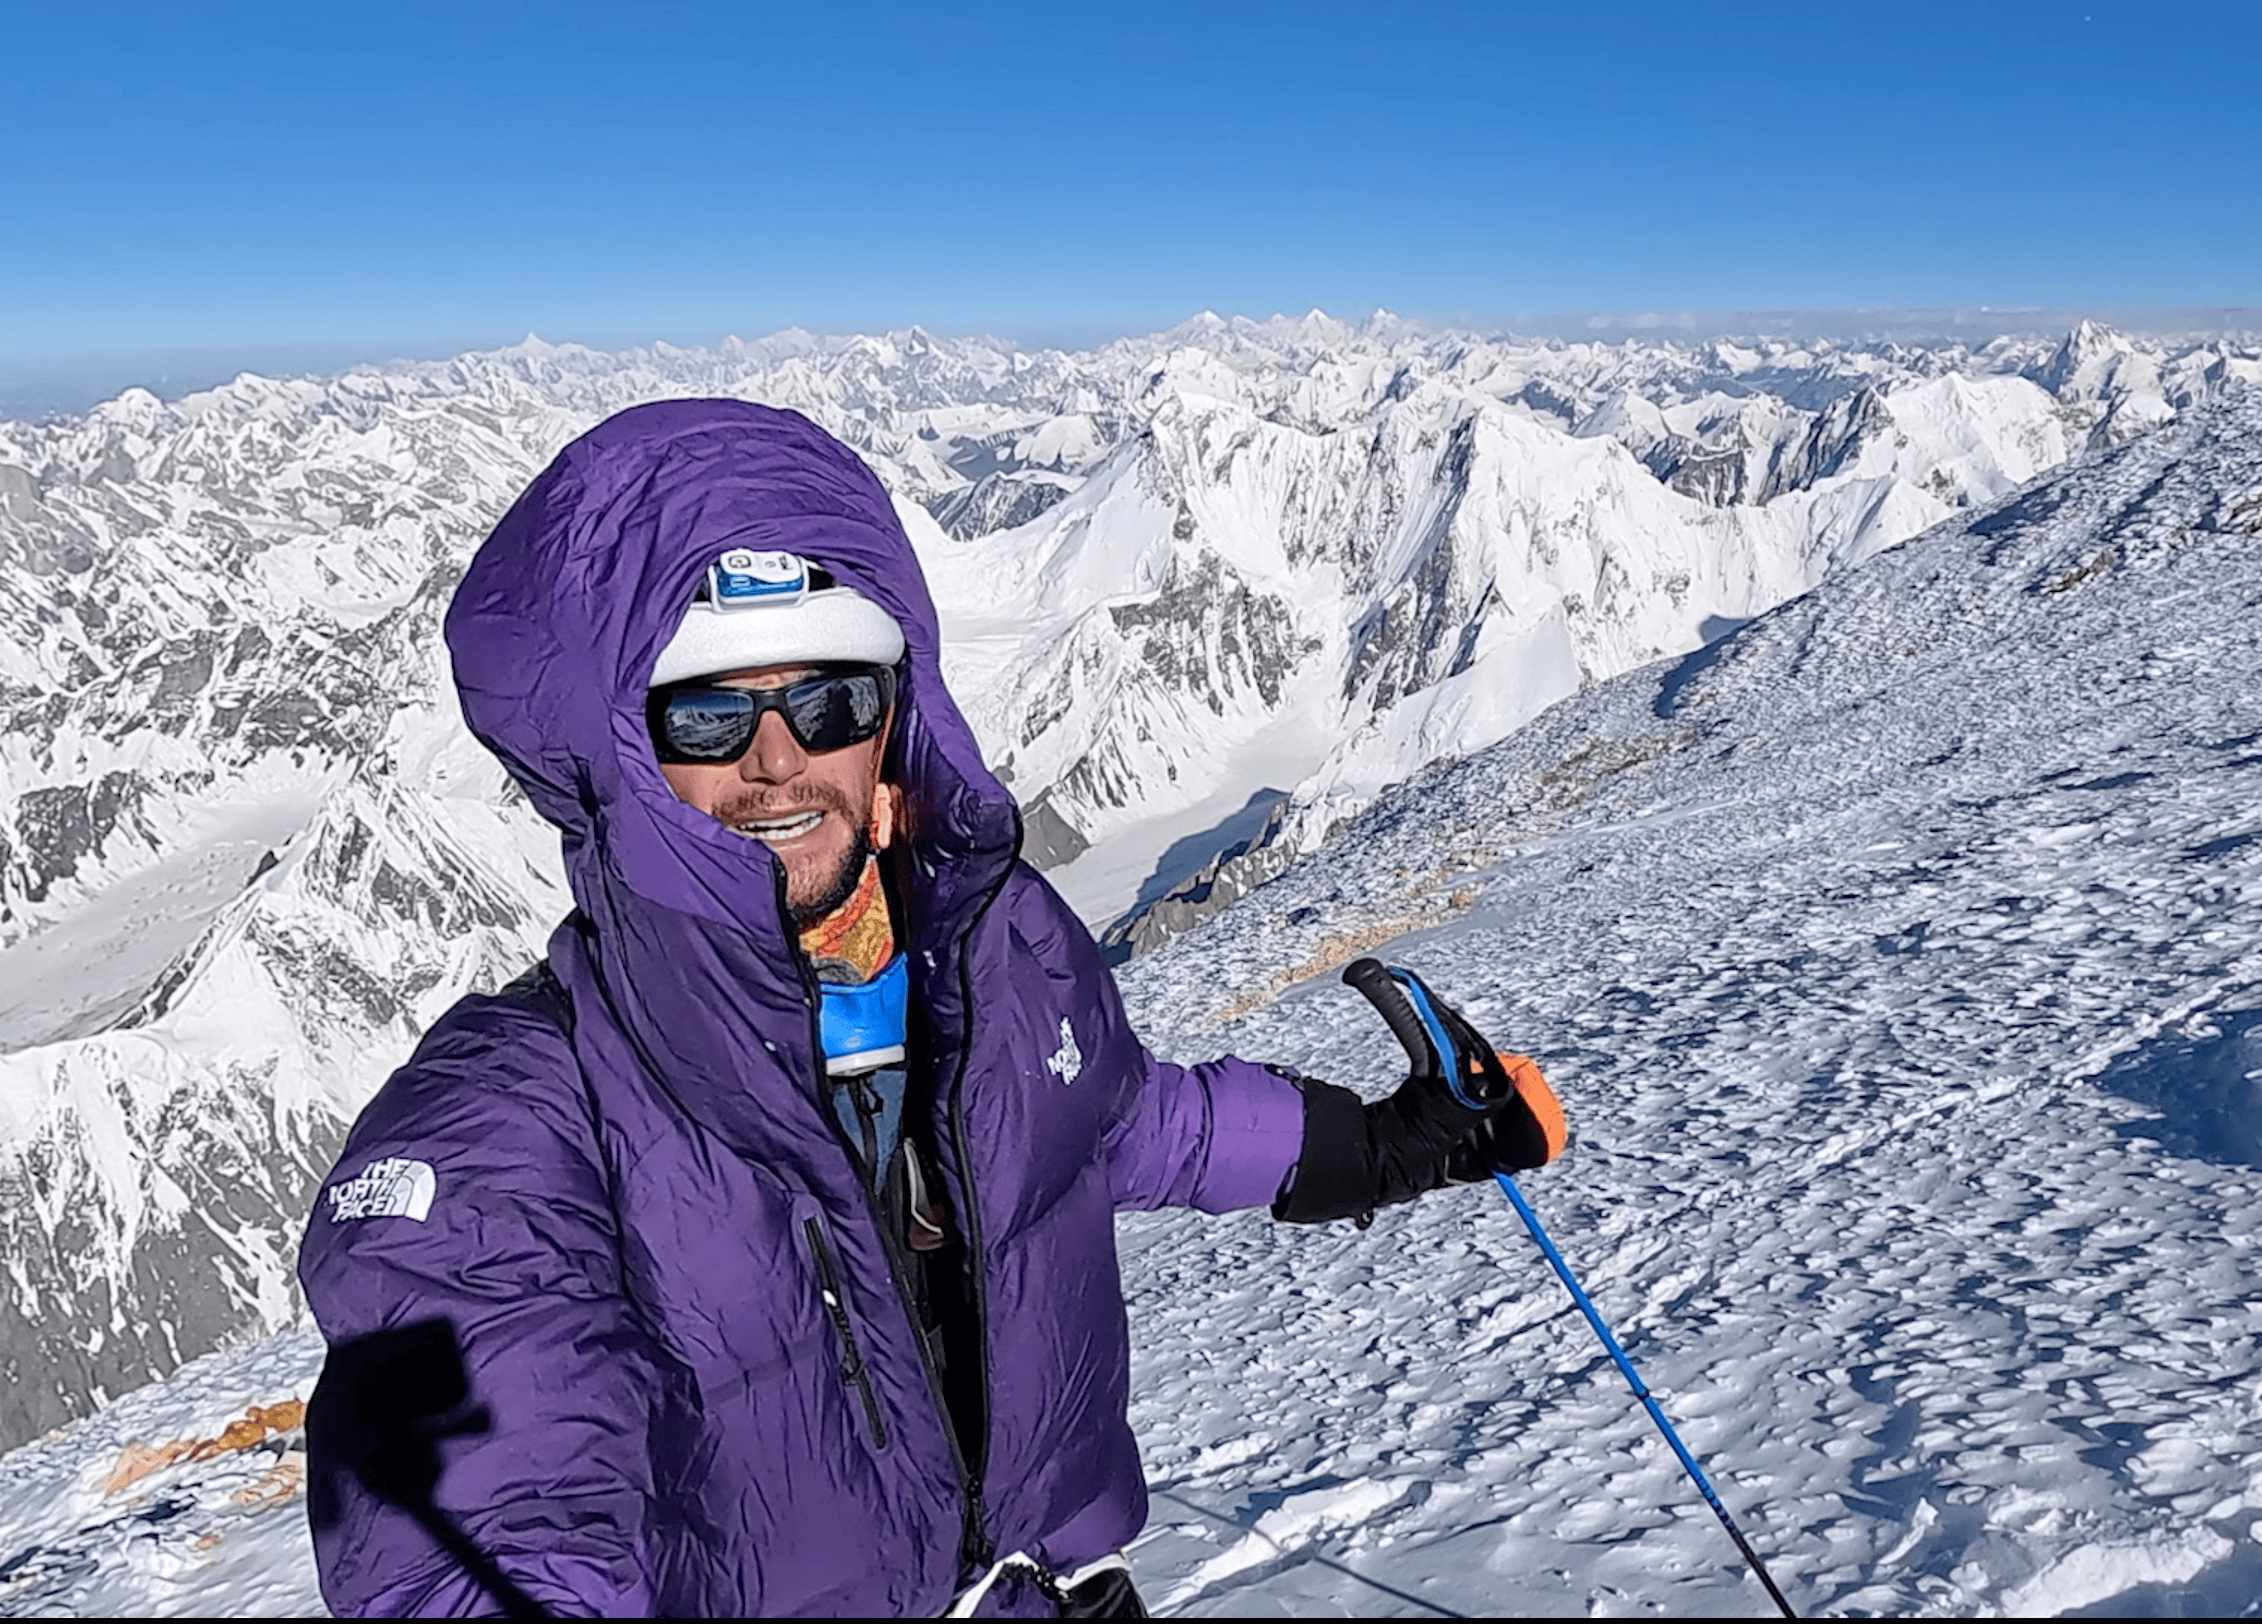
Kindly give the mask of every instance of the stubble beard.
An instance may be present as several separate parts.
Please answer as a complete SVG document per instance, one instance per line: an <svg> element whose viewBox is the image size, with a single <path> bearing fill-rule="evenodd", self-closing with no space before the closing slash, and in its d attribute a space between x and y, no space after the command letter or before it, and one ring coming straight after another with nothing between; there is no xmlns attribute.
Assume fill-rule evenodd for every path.
<svg viewBox="0 0 2262 1624"><path fill-rule="evenodd" d="M866 821L858 817L846 796L828 786L814 786L816 793L800 795L782 806L757 795L737 799L717 809L715 816L728 827L819 809L837 815L852 836L838 863L812 872L773 850L773 856L785 870L788 911L797 930L809 928L837 910L854 894L873 851Z"/></svg>
<svg viewBox="0 0 2262 1624"><path fill-rule="evenodd" d="M861 824L853 824L851 841L837 868L821 891L805 897L797 894L803 889L788 872L788 909L797 930L806 930L833 914L854 895L873 851L868 833Z"/></svg>

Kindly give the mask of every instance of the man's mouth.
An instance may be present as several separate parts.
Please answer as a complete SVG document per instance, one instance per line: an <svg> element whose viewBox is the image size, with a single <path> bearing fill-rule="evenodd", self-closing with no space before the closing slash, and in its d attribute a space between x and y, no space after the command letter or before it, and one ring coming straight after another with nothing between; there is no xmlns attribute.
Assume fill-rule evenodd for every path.
<svg viewBox="0 0 2262 1624"><path fill-rule="evenodd" d="M822 820L824 814L821 808L777 818L737 822L730 825L734 832L773 845L791 841L814 831Z"/></svg>

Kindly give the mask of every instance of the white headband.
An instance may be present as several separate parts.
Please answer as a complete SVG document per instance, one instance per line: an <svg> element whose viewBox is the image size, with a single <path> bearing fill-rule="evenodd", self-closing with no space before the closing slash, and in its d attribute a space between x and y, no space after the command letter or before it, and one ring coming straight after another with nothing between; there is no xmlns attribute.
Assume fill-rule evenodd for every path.
<svg viewBox="0 0 2262 1624"><path fill-rule="evenodd" d="M840 662L893 666L906 647L901 628L887 612L855 590L833 580L794 554L733 548L710 567L704 596L689 607L677 632L658 657L649 685L656 688L702 676L771 665Z"/></svg>

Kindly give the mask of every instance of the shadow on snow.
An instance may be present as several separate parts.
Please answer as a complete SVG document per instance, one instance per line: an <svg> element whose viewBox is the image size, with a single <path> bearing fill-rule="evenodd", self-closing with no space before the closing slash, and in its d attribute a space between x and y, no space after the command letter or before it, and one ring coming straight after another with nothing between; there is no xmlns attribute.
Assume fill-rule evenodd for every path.
<svg viewBox="0 0 2262 1624"><path fill-rule="evenodd" d="M2171 1153L2262 1170L2262 1008L2210 1017L2202 1029L2162 1034L2117 1062L2097 1078L2102 1087L2160 1113L2157 1121L2130 1125L2122 1132L2159 1140Z"/></svg>

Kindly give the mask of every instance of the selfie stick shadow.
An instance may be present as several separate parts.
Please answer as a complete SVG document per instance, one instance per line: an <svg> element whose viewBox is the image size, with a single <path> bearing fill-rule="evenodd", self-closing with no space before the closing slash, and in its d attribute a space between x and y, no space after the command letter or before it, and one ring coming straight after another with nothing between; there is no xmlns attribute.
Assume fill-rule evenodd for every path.
<svg viewBox="0 0 2262 1624"><path fill-rule="evenodd" d="M349 1473L372 1495L403 1510L473 1577L508 1618L543 1619L550 1615L477 1547L436 1503L435 1492L442 1471L441 1444L449 1438L480 1435L492 1426L488 1409L470 1404L469 1382L453 1325L437 1317L333 1345L309 1405L310 1517L318 1528L334 1527L345 1515L339 1477Z"/></svg>

